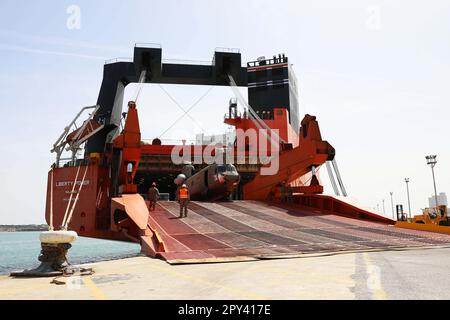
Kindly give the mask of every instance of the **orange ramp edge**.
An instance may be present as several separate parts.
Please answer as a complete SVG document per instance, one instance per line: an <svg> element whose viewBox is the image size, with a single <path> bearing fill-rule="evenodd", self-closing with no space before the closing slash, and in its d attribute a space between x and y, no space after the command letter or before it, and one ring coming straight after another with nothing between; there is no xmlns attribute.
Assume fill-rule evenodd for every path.
<svg viewBox="0 0 450 320"><path fill-rule="evenodd" d="M140 242L141 240L141 252L153 257L156 257L157 253L165 251L165 246L163 240L156 230L151 227L148 223L149 217L149 213L147 205L142 196L138 194L124 194L120 197L114 198L111 200L121 206L122 206L126 213L141 231Z"/></svg>
<svg viewBox="0 0 450 320"><path fill-rule="evenodd" d="M437 233L450 234L450 227L448 226L441 226L430 224L421 224L402 221L397 221L395 225L395 227L400 228L416 230L432 232Z"/></svg>
<svg viewBox="0 0 450 320"><path fill-rule="evenodd" d="M148 216L149 213L145 201L140 194L123 194L122 197L124 206L126 212L133 221L138 227L140 229L144 230L147 228Z"/></svg>

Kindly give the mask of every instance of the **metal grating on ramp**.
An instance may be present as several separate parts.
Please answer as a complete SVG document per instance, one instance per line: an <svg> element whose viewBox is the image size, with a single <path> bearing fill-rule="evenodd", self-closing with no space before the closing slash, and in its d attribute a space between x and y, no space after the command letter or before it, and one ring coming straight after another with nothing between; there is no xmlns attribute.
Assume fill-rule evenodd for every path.
<svg viewBox="0 0 450 320"><path fill-rule="evenodd" d="M278 257L289 257L295 255L358 250L372 250L450 245L450 235L395 228L391 225L344 217L317 210L293 209L285 209L255 201L233 201L216 203L190 202L187 218L178 219L179 209L177 202L160 202L155 211L150 212L149 225L159 233L165 244L166 252L161 252L157 255L171 263L242 261L258 258Z"/></svg>

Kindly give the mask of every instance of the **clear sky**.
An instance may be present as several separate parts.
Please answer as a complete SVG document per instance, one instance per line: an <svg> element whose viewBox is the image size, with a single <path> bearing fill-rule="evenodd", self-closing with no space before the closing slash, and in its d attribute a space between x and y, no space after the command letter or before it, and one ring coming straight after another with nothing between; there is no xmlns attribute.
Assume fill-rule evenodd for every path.
<svg viewBox="0 0 450 320"><path fill-rule="evenodd" d="M450 2L446 0L420 1L393 0L267 1L230 0L224 1L45 1L1 0L0 5L0 107L2 118L0 127L1 145L0 170L0 224L15 223L43 223L47 172L55 157L49 151L52 144L82 106L95 104L101 83L104 60L117 57L131 57L135 42L160 43L163 48L163 58L210 61L216 47L240 48L244 61L284 52L293 64L299 81L300 113L317 115L323 135L337 150L337 158L348 193L366 206L382 208L382 199L386 199L386 214L391 215L389 192L394 191L394 202L407 206L404 178L409 176L413 212L428 205L427 198L433 194L431 171L424 158L426 154L437 154L436 176L438 191L450 193L450 89ZM191 113L198 123L185 118L162 138L192 138L195 133L220 133L225 127L222 122L232 90L228 88L214 88ZM161 134L181 112L158 86L146 85L138 105L143 136L150 139ZM164 86L185 109L197 100L209 87ZM78 8L81 20L72 20ZM134 89L131 85L126 94L132 96Z"/></svg>

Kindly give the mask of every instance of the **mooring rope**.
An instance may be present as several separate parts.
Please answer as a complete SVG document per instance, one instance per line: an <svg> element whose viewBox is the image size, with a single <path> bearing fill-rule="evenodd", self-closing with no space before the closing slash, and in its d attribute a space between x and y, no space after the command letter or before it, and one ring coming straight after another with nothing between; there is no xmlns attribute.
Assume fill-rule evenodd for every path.
<svg viewBox="0 0 450 320"><path fill-rule="evenodd" d="M79 188L75 199L73 204L69 215L67 218L67 219L63 225L63 230L67 230L68 226L68 225L70 222L76 205L78 201L81 190L84 184L85 179L87 172L89 168L89 165L87 165Z"/></svg>
<svg viewBox="0 0 450 320"><path fill-rule="evenodd" d="M69 211L69 209L72 199L76 184L76 183L79 173L81 165L81 161L80 164L78 167L75 179L73 183L73 184L69 199L65 212L62 222L61 227L65 226L64 225L64 221L67 219L67 215Z"/></svg>
<svg viewBox="0 0 450 320"><path fill-rule="evenodd" d="M49 231L53 231L54 230L53 223L53 179L54 169L52 166L51 175L51 180L50 197L50 220Z"/></svg>

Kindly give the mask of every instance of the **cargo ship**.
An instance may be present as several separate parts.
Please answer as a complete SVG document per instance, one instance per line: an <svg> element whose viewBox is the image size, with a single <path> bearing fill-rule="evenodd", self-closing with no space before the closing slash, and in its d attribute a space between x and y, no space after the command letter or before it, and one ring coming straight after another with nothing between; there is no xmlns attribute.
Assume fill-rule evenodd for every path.
<svg viewBox="0 0 450 320"><path fill-rule="evenodd" d="M139 242L145 255L164 259L169 262L214 261L252 257L290 256L309 252L404 246L400 235L396 241L388 242L379 240L379 234L396 234L391 227L394 221L356 203L348 197L335 159L336 151L328 141L322 138L317 117L307 114L300 117L297 81L289 58L281 53L268 59L264 57L242 64L240 51L236 49L216 49L211 64L179 63L163 62L161 46L136 44L132 61L113 60L104 64L103 79L96 105L82 109L64 130L51 149L57 157L48 174L46 209L46 220L50 227L73 230L81 236ZM178 145L165 144L157 137L147 144L141 136L138 113L139 103L129 101L127 110L122 110L125 87L131 83L182 84L191 85L230 86L234 95L229 102L219 101L226 112L224 122L234 128L236 139L227 145L182 144ZM188 218L177 219L178 204L174 202L177 185L173 182L188 163L206 198L190 202ZM229 159L240 177L232 188L220 188L226 181L220 165L211 166L211 159ZM166 198L158 202L155 211L149 211L145 195L153 181ZM318 173L323 164L327 169L335 195L325 195ZM302 226L298 217L308 217L309 224ZM247 88L247 99L240 94L239 87ZM219 197L216 190L226 190L226 197ZM322 230L323 225L343 228ZM209 190L215 190L213 198L208 198ZM251 132L256 132L257 139L252 138Z"/></svg>

